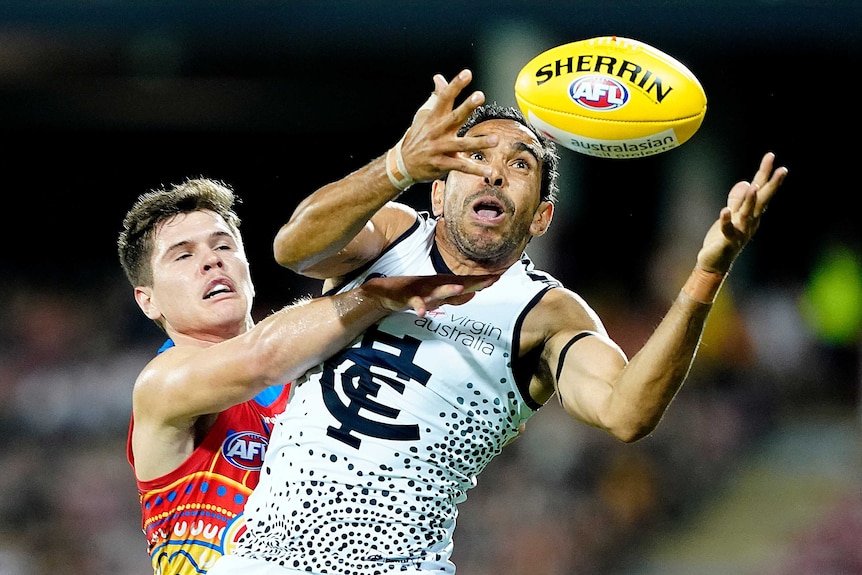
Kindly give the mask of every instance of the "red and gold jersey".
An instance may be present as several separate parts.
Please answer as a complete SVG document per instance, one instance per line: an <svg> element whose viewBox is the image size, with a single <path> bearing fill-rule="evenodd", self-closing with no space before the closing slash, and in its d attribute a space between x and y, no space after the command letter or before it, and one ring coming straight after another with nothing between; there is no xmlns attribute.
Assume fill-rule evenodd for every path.
<svg viewBox="0 0 862 575"><path fill-rule="evenodd" d="M285 409L290 385L267 390L255 399L232 407L220 413L213 427L193 453L174 471L154 480L137 482L142 511L142 525L155 575L199 575L207 572L219 557L228 552L244 529L243 508L248 496L257 485L264 454L268 444L274 417ZM134 458L131 447L133 419L130 423L127 447L127 457L134 470Z"/></svg>

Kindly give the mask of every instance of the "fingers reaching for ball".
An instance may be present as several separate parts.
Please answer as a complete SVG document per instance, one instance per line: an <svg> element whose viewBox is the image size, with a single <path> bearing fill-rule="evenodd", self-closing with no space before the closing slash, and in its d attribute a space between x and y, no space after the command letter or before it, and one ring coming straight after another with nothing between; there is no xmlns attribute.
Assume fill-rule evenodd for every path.
<svg viewBox="0 0 862 575"><path fill-rule="evenodd" d="M729 270L734 260L758 229L761 217L777 191L781 187L788 172L787 167L774 168L775 155L771 151L763 156L758 169L751 182L743 181L738 182L732 187L728 196L727 206L722 209L717 220L707 233L702 248L697 256L698 265L704 269L725 273Z"/></svg>
<svg viewBox="0 0 862 575"><path fill-rule="evenodd" d="M472 112L486 102L482 91L473 91L458 106L455 102L472 80L472 72L465 68L450 81L440 74L433 76L435 90L416 112L412 123L399 144L398 150L404 167L414 181L425 182L441 178L451 171L455 170L484 177L488 175L488 166L472 161L464 152L480 150L495 145L494 136L458 137L458 132Z"/></svg>
<svg viewBox="0 0 862 575"><path fill-rule="evenodd" d="M754 177L752 184L757 187L756 194L756 201L753 212L754 218L760 218L766 211L770 201L782 183L788 172L787 168L783 166L773 169L775 157L775 153L769 152L762 159L758 170Z"/></svg>

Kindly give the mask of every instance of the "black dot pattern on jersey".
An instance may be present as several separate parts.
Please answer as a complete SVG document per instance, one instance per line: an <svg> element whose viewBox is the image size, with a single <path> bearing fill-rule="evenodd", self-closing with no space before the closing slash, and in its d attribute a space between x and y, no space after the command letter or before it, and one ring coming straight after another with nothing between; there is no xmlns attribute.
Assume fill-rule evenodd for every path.
<svg viewBox="0 0 862 575"><path fill-rule="evenodd" d="M378 400L382 388L401 395L412 386L425 386L432 375L414 362L420 341L407 335L400 338L373 328L368 330L359 344L324 363L318 390L291 400L291 412L308 415L319 412L321 400L328 416L320 431L310 432L290 424L289 417L280 418L276 425L284 449L277 452L279 472L257 489L269 489L268 497L252 498L248 505L266 505L245 510L259 521L248 523L248 531L240 543L242 556L263 557L295 570L342 575L385 575L434 564L439 573L448 558L457 504L465 500L467 490L517 426L520 398L506 379L499 379L500 393L488 394L470 380L461 381L448 409L436 412L436 420L426 423L397 420L401 411ZM374 450L367 455L363 443L374 437ZM297 479L291 481L277 480L280 475ZM268 464L263 473L272 474Z"/></svg>

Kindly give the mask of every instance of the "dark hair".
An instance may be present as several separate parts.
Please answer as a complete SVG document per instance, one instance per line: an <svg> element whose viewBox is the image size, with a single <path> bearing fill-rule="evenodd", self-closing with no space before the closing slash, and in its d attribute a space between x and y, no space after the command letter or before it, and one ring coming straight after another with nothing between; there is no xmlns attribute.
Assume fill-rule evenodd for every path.
<svg viewBox="0 0 862 575"><path fill-rule="evenodd" d="M235 204L241 201L229 186L220 181L204 178L187 180L171 187L152 190L141 195L125 216L117 244L120 262L127 278L133 287L142 286L151 286L153 281L151 259L154 246L153 240L156 228L162 222L176 215L204 210L210 210L221 216L239 239L240 219L233 209Z"/></svg>
<svg viewBox="0 0 862 575"><path fill-rule="evenodd" d="M555 143L534 128L517 108L509 106L503 106L493 103L481 106L475 109L458 132L457 136L464 136L470 129L479 124L487 121L500 119L518 122L532 132L540 143L539 158L542 164L542 176L540 194L540 200L556 203L558 193L559 157Z"/></svg>

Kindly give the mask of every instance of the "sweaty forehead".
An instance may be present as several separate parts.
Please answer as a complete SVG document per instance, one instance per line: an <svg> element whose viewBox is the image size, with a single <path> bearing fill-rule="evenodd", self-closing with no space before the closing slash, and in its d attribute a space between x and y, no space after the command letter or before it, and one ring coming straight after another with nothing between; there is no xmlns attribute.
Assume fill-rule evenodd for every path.
<svg viewBox="0 0 862 575"><path fill-rule="evenodd" d="M533 145L539 145L539 141L534 132L519 122L513 120L503 119L495 119L482 122L467 131L466 135L473 136L483 136L496 134L502 137L524 142Z"/></svg>

